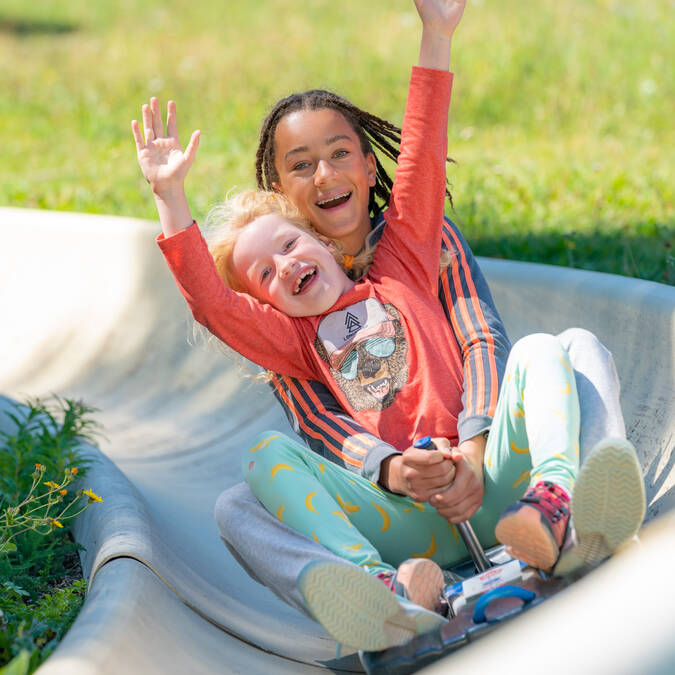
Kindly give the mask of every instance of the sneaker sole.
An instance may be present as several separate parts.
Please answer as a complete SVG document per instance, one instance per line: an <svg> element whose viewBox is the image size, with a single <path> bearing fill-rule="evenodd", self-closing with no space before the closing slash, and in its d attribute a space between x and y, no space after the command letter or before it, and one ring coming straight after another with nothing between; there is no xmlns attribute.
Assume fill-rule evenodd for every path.
<svg viewBox="0 0 675 675"><path fill-rule="evenodd" d="M583 464L573 492L571 510L578 541L574 553L587 564L597 563L610 555L637 533L645 517L646 503L643 476L634 447L627 440L616 438L602 440L593 447Z"/></svg>
<svg viewBox="0 0 675 675"><path fill-rule="evenodd" d="M379 580L360 569L335 562L317 561L304 568L298 580L298 586L311 613L337 642L361 650L376 651L403 644L408 641L418 633L415 620L403 610L395 594Z"/></svg>
<svg viewBox="0 0 675 675"><path fill-rule="evenodd" d="M541 514L534 508L522 508L510 514L502 517L498 523L495 532L497 539L507 547L507 551L510 555L535 568L547 571L551 570L559 555L559 548L547 526L541 522Z"/></svg>

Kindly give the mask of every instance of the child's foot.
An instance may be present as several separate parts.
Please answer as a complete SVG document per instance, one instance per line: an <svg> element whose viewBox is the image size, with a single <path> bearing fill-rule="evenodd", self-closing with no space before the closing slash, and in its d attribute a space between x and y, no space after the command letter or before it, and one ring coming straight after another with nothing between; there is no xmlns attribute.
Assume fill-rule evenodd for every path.
<svg viewBox="0 0 675 675"><path fill-rule="evenodd" d="M572 516L578 542L574 552L585 564L596 564L608 557L638 532L645 515L646 503L643 476L634 447L626 439L608 438L601 441L594 446L583 463L573 491Z"/></svg>
<svg viewBox="0 0 675 675"><path fill-rule="evenodd" d="M440 603L444 584L444 578L442 570L433 560L423 558L405 560L398 568L397 572L392 574L387 578L383 578L383 574L378 576L390 589L408 599L412 602L431 611L437 611Z"/></svg>
<svg viewBox="0 0 675 675"><path fill-rule="evenodd" d="M497 539L506 546L507 552L514 557L537 569L551 571L558 558L565 535L569 519L569 496L560 486L548 481L542 481L531 487L521 499L507 508L501 516L495 531Z"/></svg>
<svg viewBox="0 0 675 675"><path fill-rule="evenodd" d="M391 588L376 577L355 566L335 562L317 561L306 566L299 576L298 585L308 608L317 621L340 643L361 650L376 651L403 644L416 635L432 630L445 621L442 617L412 606L392 592Z"/></svg>

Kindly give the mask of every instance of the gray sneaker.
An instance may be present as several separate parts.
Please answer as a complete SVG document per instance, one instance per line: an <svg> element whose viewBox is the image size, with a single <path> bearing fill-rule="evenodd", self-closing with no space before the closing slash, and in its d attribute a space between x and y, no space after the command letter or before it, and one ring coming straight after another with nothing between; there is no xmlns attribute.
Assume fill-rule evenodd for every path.
<svg viewBox="0 0 675 675"><path fill-rule="evenodd" d="M591 450L583 464L574 488L571 505L572 518L575 534L574 544L569 551L564 551L555 570L555 574L564 574L573 571L581 565L595 565L611 555L623 544L632 539L638 532L645 516L646 502L643 476L635 449L629 441L619 438L606 438L597 443Z"/></svg>
<svg viewBox="0 0 675 675"><path fill-rule="evenodd" d="M338 643L360 650L377 651L406 643L413 637L439 627L446 620L439 615L428 611L397 595L384 583L376 577L355 566L329 561L316 561L307 565L302 571L298 580L298 586L308 608L314 617Z"/></svg>

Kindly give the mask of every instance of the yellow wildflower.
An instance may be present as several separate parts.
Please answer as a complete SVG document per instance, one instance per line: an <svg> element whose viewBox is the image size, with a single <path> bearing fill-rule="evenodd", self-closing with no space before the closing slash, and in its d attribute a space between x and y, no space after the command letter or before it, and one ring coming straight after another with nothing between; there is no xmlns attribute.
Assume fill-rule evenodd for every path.
<svg viewBox="0 0 675 675"><path fill-rule="evenodd" d="M35 463L35 470L38 471L42 470L44 467L45 466L39 463Z"/></svg>
<svg viewBox="0 0 675 675"><path fill-rule="evenodd" d="M72 467L70 470L71 474L76 475L78 471L77 467Z"/></svg>
<svg viewBox="0 0 675 675"><path fill-rule="evenodd" d="M51 525L53 529L54 527L63 528L63 525L59 520L55 519L50 519L50 525Z"/></svg>
<svg viewBox="0 0 675 675"><path fill-rule="evenodd" d="M89 503L96 502L103 502L102 498L95 494L92 490L88 489L85 489L81 492L89 498Z"/></svg>
<svg viewBox="0 0 675 675"><path fill-rule="evenodd" d="M65 496L67 494L67 490L63 489L62 489L58 491L61 496Z"/></svg>
<svg viewBox="0 0 675 675"><path fill-rule="evenodd" d="M44 483L44 485L53 489L58 489L59 487L59 485L51 481L48 481Z"/></svg>

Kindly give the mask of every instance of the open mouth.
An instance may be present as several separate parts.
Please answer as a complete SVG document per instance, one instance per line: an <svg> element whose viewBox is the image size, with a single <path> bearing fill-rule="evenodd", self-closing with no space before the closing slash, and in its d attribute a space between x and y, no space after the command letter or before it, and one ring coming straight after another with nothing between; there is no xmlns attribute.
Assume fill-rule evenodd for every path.
<svg viewBox="0 0 675 675"><path fill-rule="evenodd" d="M366 390L375 398L379 401L381 401L388 395L390 388L390 378L382 378L370 383L365 386Z"/></svg>
<svg viewBox="0 0 675 675"><path fill-rule="evenodd" d="M312 267L303 272L296 280L293 295L296 295L302 292L302 291L316 276L317 271L316 267Z"/></svg>
<svg viewBox="0 0 675 675"><path fill-rule="evenodd" d="M317 206L323 209L329 209L334 208L341 205L345 203L351 198L352 192L347 192L341 193L330 198L322 200L316 202Z"/></svg>

